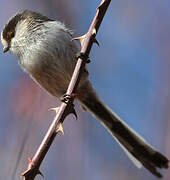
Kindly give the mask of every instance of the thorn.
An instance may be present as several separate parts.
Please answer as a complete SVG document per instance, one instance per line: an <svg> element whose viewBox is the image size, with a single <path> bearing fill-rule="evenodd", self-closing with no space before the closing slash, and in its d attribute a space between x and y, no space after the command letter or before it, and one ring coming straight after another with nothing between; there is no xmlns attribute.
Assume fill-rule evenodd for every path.
<svg viewBox="0 0 170 180"><path fill-rule="evenodd" d="M20 176L20 178L24 177L29 176L29 174L32 172L30 170L32 169L27 169L27 170L23 172ZM44 176L39 169L36 171L37 176L38 174L41 175L44 179Z"/></svg>
<svg viewBox="0 0 170 180"><path fill-rule="evenodd" d="M83 46L84 40L86 36L86 34L83 35L78 37L76 37L71 40L79 40L81 45L82 46Z"/></svg>
<svg viewBox="0 0 170 180"><path fill-rule="evenodd" d="M22 179L22 177L26 177L30 172L30 169L27 169L27 170L23 172L20 176Z"/></svg>
<svg viewBox="0 0 170 180"><path fill-rule="evenodd" d="M27 170L23 172L20 176L20 178L25 177L29 174L33 164L32 163L32 158L29 157L28 160Z"/></svg>
<svg viewBox="0 0 170 180"><path fill-rule="evenodd" d="M95 27L92 31L92 35L95 36L96 36L97 32L96 33L96 29ZM93 42L97 44L98 46L99 47L100 47L99 43L95 37L94 38Z"/></svg>
<svg viewBox="0 0 170 180"><path fill-rule="evenodd" d="M72 113L75 117L77 121L77 114L73 106L71 113L71 115Z"/></svg>
<svg viewBox="0 0 170 180"><path fill-rule="evenodd" d="M59 107L54 107L56 108L49 108L48 111L55 111L57 113L59 109Z"/></svg>
<svg viewBox="0 0 170 180"><path fill-rule="evenodd" d="M94 44L95 42L98 46L99 48L100 46L100 45L96 38L94 38Z"/></svg>
<svg viewBox="0 0 170 180"><path fill-rule="evenodd" d="M62 124L63 123L59 123L59 125L58 125L56 130L57 134L59 132L61 132L63 136L64 134L64 130Z"/></svg>
<svg viewBox="0 0 170 180"><path fill-rule="evenodd" d="M44 179L44 176L39 169L37 173L37 174L41 175Z"/></svg>
<svg viewBox="0 0 170 180"><path fill-rule="evenodd" d="M92 35L96 35L97 34L96 29L97 28L93 28L92 33Z"/></svg>

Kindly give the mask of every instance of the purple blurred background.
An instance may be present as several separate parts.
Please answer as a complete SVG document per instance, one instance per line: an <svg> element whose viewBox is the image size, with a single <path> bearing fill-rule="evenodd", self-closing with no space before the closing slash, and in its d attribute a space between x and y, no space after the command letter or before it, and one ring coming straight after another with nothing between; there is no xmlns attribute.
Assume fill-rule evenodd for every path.
<svg viewBox="0 0 170 180"><path fill-rule="evenodd" d="M168 157L170 157L170 80L170 1L152 0L135 1L133 0L114 0L111 3L98 34L97 37L100 44L100 49L94 44L90 56L92 61L89 65L90 78L103 101L113 109L120 117L140 134L152 145ZM0 179L12 180L19 179L19 174L25 170L28 162L27 158L32 157L40 143L54 117L54 113L48 111L49 108L54 107L57 103L56 99L47 94L36 85L20 68L17 62L17 58L9 53L3 54L1 50L0 55L0 155ZM87 112L83 112L81 108L77 104L78 118L76 122L72 116L68 117L64 123L65 136L57 136L41 167L45 180L49 179L76 180L125 180L129 179L134 180L157 180L145 169L140 170L135 167L109 133ZM0 28L1 31L8 18L19 10L28 9L40 12L50 17L66 23L66 25L75 31L75 36L81 35L87 31L95 12L95 9L101 1L55 0L0 0L1 4L0 9ZM164 175L163 180L170 180L170 170L162 171ZM36 180L42 179L39 175Z"/></svg>

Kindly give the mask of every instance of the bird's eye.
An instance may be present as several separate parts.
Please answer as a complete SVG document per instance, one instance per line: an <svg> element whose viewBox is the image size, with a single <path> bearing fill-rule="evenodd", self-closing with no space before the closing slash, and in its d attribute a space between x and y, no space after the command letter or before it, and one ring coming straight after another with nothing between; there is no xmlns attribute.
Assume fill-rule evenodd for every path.
<svg viewBox="0 0 170 180"><path fill-rule="evenodd" d="M9 31L7 34L7 38L9 39L13 38L15 34L14 31Z"/></svg>

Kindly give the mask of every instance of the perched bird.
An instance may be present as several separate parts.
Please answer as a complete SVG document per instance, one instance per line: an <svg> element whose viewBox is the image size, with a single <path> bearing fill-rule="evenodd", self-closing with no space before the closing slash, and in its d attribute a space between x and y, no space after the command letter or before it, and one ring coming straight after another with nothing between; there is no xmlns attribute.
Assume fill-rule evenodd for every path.
<svg viewBox="0 0 170 180"><path fill-rule="evenodd" d="M80 50L74 41L72 41L72 32L62 23L58 21L52 20L45 16L38 13L27 10L24 10L11 17L5 26L1 34L1 40L4 47L3 52L7 52L9 50L18 57L20 66L42 87L51 94L56 97L61 97L66 91L72 75L76 62L76 55ZM95 116L117 141L130 158L139 168L143 166L149 170L153 174L158 177L163 177L157 170L157 168L168 168L168 164L169 160L163 155L157 151L152 147L141 137L126 124L110 109L100 100L88 78L88 73L87 69L84 69L76 94L77 94L76 98L82 105L84 107Z"/></svg>

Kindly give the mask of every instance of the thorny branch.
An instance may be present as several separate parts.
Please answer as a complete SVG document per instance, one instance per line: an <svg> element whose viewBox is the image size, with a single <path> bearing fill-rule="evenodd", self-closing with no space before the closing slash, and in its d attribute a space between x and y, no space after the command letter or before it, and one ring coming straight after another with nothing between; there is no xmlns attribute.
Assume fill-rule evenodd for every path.
<svg viewBox="0 0 170 180"><path fill-rule="evenodd" d="M98 8L97 8L95 16L87 33L84 35L80 37L76 38L73 39L78 40L80 40L81 46L81 51L74 71L68 88L65 96L64 97L64 102L61 103L60 107L54 108L52 109L56 111L56 115L44 138L37 151L31 160L30 158L29 160L27 170L21 174L24 178L24 180L34 180L35 176L39 174L43 176L39 169L40 166L52 143L55 137L58 133L58 132L62 132L64 135L64 131L62 125L66 116L72 113L76 116L76 112L75 111L73 102L74 100L74 94L76 91L81 75L83 69L84 69L86 62L87 64L87 59L91 49L94 42L98 44L97 40L95 38L106 11L109 5L111 0L102 0ZM80 56L83 55L85 56Z"/></svg>

